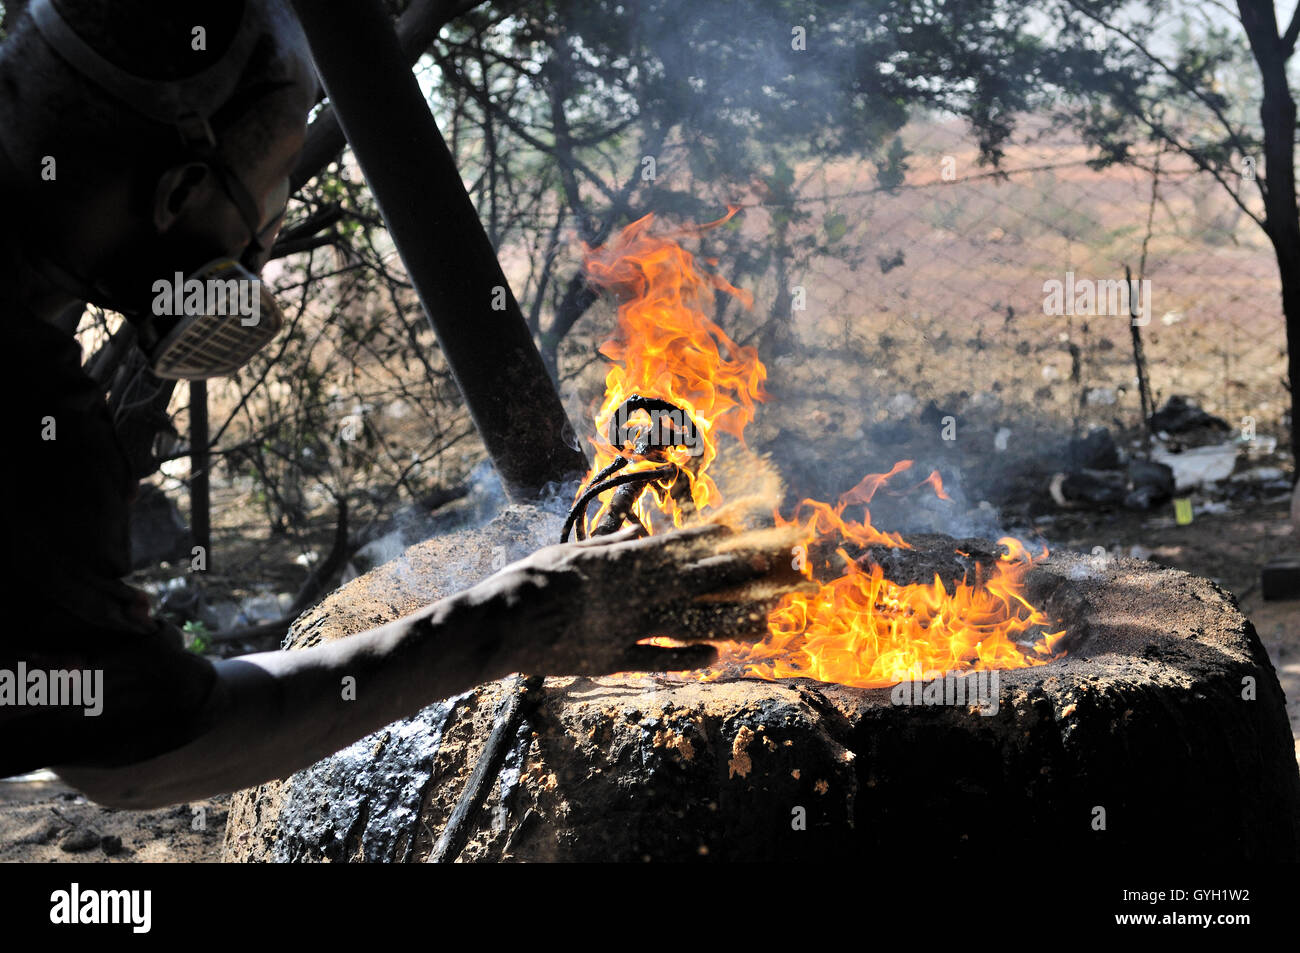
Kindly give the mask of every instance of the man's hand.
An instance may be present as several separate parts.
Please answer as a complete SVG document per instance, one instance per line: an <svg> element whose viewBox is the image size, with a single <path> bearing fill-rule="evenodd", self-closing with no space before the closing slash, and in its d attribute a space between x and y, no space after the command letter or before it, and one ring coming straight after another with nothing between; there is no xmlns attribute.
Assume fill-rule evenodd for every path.
<svg viewBox="0 0 1300 953"><path fill-rule="evenodd" d="M780 597L807 584L790 566L791 530L767 530L734 535L724 527L710 524L660 536L635 539L633 530L574 543L549 546L504 569L457 597L478 608L483 624L479 634L492 642L487 674L492 678L514 671L543 675L594 675L633 670L669 671L707 667L716 657L716 649L704 643L674 648L635 644L648 636L667 636L684 641L759 640L766 634L766 617Z"/></svg>

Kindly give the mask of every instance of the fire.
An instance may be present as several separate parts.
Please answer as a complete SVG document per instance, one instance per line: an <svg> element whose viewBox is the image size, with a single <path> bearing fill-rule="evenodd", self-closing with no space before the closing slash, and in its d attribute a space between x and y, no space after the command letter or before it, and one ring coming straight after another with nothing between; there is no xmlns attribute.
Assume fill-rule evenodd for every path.
<svg viewBox="0 0 1300 953"><path fill-rule="evenodd" d="M717 455L717 435L725 432L743 441L743 429L755 416L755 402L765 400L766 370L753 347L738 346L708 315L716 289L752 307L752 296L713 274L698 269L694 257L673 240L673 235L651 235L652 214L627 226L610 246L587 250L584 262L589 279L621 298L615 336L601 346L600 353L613 362L607 375L605 398L596 416L596 473L624 452L604 439L614 412L633 394L666 399L688 413L699 431L695 447L671 447L662 452L663 459L681 466L689 483L689 506L699 510L720 503L719 491L707 470ZM653 526L652 507L679 527L687 515L688 502L678 493L643 494L636 513L647 527ZM676 235L695 234L725 223L738 209L731 209L726 217L707 225L681 230ZM652 468L656 462L632 464L626 472Z"/></svg>
<svg viewBox="0 0 1300 953"><path fill-rule="evenodd" d="M767 679L804 677L862 687L883 686L937 672L1016 668L1042 664L1055 657L1064 632L1047 632L1049 619L1025 598L1025 576L1039 559L1010 537L999 541L1006 550L989 573L955 583L950 593L937 574L932 583L900 585L885 578L880 565L860 565L856 558L869 546L911 548L900 535L873 528L867 507L878 490L913 466L905 459L886 473L867 475L833 505L804 499L790 520L775 516L780 525L799 525L802 541L793 554L795 567L818 584L817 592L788 594L768 616L768 636L757 645L724 644L720 651L720 667L702 676L716 679L724 669ZM599 349L611 362L604 399L596 415L596 473L623 455L633 460L625 472L649 469L670 461L681 467L689 489L658 485L638 501L636 515L650 532L668 525L680 526L694 511L719 506L722 495L707 470L717 456L719 435L726 432L743 443L744 427L754 419L756 402L764 402L766 371L754 348L738 345L707 315L719 290L751 306L753 297L716 275L700 270L694 257L673 240L724 224L737 210L732 208L722 220L666 235L651 235L651 214L629 225L609 246L586 250L585 263L590 280L620 298L616 334ZM664 447L643 460L606 438L612 416L633 395L663 399L687 412L699 431L695 445ZM949 499L937 470L909 490L927 486L941 499ZM812 553L834 551L835 559L816 560ZM861 506L861 519L846 518L847 511ZM646 411L630 423L647 427Z"/></svg>
<svg viewBox="0 0 1300 953"><path fill-rule="evenodd" d="M1020 668L1049 661L1064 632L1047 633L1048 618L1024 598L1024 578L1036 561L1020 542L1007 536L998 541L1007 551L995 564L990 578L958 582L950 594L937 574L931 584L899 585L885 578L880 565L860 566L844 545L911 548L900 536L875 530L866 511L861 522L842 518L847 507L868 504L878 489L912 464L902 460L887 473L870 475L832 507L818 501L803 500L793 522L800 524L804 542L796 550L796 567L819 584L818 592L789 594L768 617L769 636L757 645L728 645L721 654L726 665L744 665L747 674L766 679L800 677L863 687L876 687L950 671ZM809 552L832 545L845 572L827 581L818 580ZM918 486L928 485L946 499L936 471Z"/></svg>

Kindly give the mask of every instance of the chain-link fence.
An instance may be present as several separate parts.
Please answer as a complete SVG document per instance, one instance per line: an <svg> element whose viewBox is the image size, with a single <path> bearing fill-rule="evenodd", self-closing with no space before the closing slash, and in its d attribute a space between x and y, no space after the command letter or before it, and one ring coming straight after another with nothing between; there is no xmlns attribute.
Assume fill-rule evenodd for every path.
<svg viewBox="0 0 1300 953"><path fill-rule="evenodd" d="M822 494L848 477L829 457L880 467L897 448L956 462L958 449L969 476L983 470L985 493L1008 467L983 464L1060 453L1061 440L1102 426L1130 440L1143 424L1135 345L1141 348L1154 408L1179 395L1227 421L1231 429L1287 441L1286 344L1276 260L1261 228L1217 182L1177 154L1152 152L1129 164L1097 168L1078 139L1030 122L997 171L977 165L977 146L961 122L915 122L902 132L909 172L899 182L881 186L872 167L847 163L796 170L797 192L786 205L757 201L748 208L750 241L766 241L790 207L803 211L797 228L820 239L817 250L787 268L793 294L783 300L772 273L755 282L758 300L752 322L782 320L763 308L787 302L799 347L788 354L767 353L777 418L762 441ZM796 428L804 437L800 454L779 449ZM824 435L838 447L828 456L808 434ZM947 420L958 438L946 447L940 436Z"/></svg>
<svg viewBox="0 0 1300 953"><path fill-rule="evenodd" d="M1003 410L1006 415L1061 420L1078 429L1141 420L1126 276L1144 279L1134 302L1154 400L1182 394L1235 425L1252 416L1258 429L1282 436L1289 407L1285 388L1286 346L1276 262L1264 233L1216 182L1173 154L1144 156L1140 165L1093 169L1084 148L1064 135L1045 134L1009 150L1002 169L994 173L975 164L975 146L958 123L933 123L904 130L911 171L896 189L854 179L852 167L823 170L798 201L818 210L808 224L843 231L836 243L846 254L819 254L794 280L807 291L806 310L794 314L805 345L860 356L865 387L893 399L895 411L928 401ZM1097 293L1090 315L1088 285Z"/></svg>

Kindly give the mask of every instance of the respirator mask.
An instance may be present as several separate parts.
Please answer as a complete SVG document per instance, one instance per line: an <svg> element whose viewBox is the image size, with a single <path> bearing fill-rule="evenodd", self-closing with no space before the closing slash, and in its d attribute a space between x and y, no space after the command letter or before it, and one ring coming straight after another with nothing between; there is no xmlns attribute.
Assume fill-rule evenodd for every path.
<svg viewBox="0 0 1300 953"><path fill-rule="evenodd" d="M180 159L205 165L248 229L250 243L240 258L220 256L188 271L176 271L153 282L151 298L125 297L111 286L112 276L93 281L78 277L73 269L55 264L49 269L67 289L91 302L124 314L137 329L137 343L149 358L151 371L161 379L200 380L234 373L271 341L283 325L283 313L258 276L289 200L288 180L269 203L269 218L264 218L253 196L220 155L211 120L214 113L223 112L261 28L252 3L247 4L231 45L218 63L199 74L177 81L160 81L134 76L104 58L77 35L50 0L32 0L28 10L44 41L79 74L139 114L176 129L181 141Z"/></svg>
<svg viewBox="0 0 1300 953"><path fill-rule="evenodd" d="M138 331L138 343L149 357L151 369L159 378L197 380L230 374L242 367L276 335L284 324L280 307L258 276L270 248L270 243L283 218L288 199L288 182L270 207L278 209L267 222L259 222L257 206L249 192L213 151L194 156L208 166L224 193L237 208L249 232L250 243L239 260L228 257L214 258L188 274L178 272L154 282L149 310L133 314Z"/></svg>

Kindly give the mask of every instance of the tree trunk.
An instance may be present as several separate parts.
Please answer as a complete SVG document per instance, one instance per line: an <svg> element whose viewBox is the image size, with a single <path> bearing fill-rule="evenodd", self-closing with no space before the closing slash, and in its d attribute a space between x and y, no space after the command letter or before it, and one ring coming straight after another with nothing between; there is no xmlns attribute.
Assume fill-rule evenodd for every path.
<svg viewBox="0 0 1300 953"><path fill-rule="evenodd" d="M1300 383L1300 210L1297 206L1294 163L1294 133L1298 111L1285 81L1285 61L1278 59L1276 66L1277 76L1271 82L1266 79L1261 115L1263 120L1267 177L1266 210L1267 231L1274 248L1281 278L1283 310L1286 322L1288 354L1288 374L1291 399L1292 454L1300 451L1300 418L1296 405L1297 387Z"/></svg>
<svg viewBox="0 0 1300 953"><path fill-rule="evenodd" d="M1300 210L1297 206L1294 157L1297 108L1289 88L1286 67L1294 42L1278 35L1274 4L1269 0L1239 0L1238 7L1263 83L1264 92L1261 108L1266 176L1261 189L1265 201L1266 231L1273 245L1279 266L1288 346L1288 373L1291 398L1291 443L1293 453L1300 451L1300 421L1296 412L1296 393L1300 378Z"/></svg>
<svg viewBox="0 0 1300 953"><path fill-rule="evenodd" d="M588 465L480 219L414 75L405 65L395 29L381 3L371 0L336 8L293 0L321 78L414 287L419 296L474 423L511 499L533 499L547 486L585 473ZM364 48L371 59L360 65L355 49Z"/></svg>

